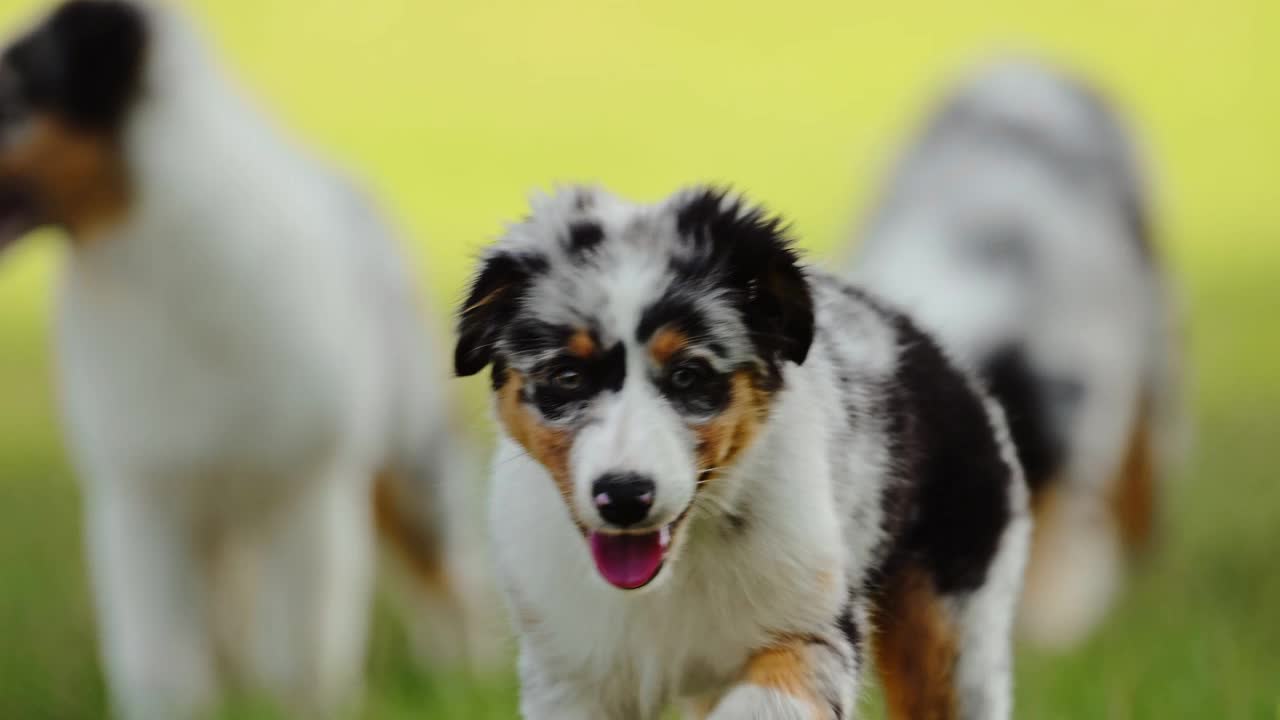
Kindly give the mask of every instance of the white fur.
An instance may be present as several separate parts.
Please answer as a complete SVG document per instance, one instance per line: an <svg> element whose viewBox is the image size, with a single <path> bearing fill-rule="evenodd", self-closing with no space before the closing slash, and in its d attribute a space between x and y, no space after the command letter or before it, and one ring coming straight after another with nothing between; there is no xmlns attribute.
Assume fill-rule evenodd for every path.
<svg viewBox="0 0 1280 720"><path fill-rule="evenodd" d="M447 432L439 372L432 364L407 275L387 231L357 195L268 126L218 74L189 25L166 9L147 7L151 43L140 98L130 113L122 140L133 200L125 221L94 237L78 238L59 290L57 326L58 375L69 444L84 481L88 546L109 685L121 717L163 720L190 717L222 694L232 672L308 716L331 713L353 702L360 685L372 575L370 478L389 465L413 471L419 446Z"/></svg>
<svg viewBox="0 0 1280 720"><path fill-rule="evenodd" d="M1054 404L1052 422L1070 450L1056 482L1063 507L1052 511L1063 516L1042 534L1037 563L1024 609L1028 637L1059 647L1078 641L1103 615L1118 584L1121 547L1105 508L1111 483L1124 459L1143 396L1154 405L1151 416L1162 473L1167 472L1184 434L1178 409L1176 333L1165 284L1125 222L1124 198L1130 197L1140 213L1149 213L1147 184L1134 145L1119 122L1069 79L1035 63L1014 61L987 66L949 98L927 132L905 153L863 235L850 276L905 309L974 370L1002 347L1017 344L1041 379L1070 378L1083 392ZM1014 132L1022 132L1058 155L1050 158L1025 149Z"/></svg>
<svg viewBox="0 0 1280 720"><path fill-rule="evenodd" d="M572 192L535 205L535 216L511 230L493 253L535 251L551 258L553 280L532 284L525 306L538 317L581 322L581 310L588 307L608 345L616 339L626 348L628 377L621 390L594 401L602 406L574 437L569 464L574 487L572 513L547 470L503 430L494 460L490 523L500 580L520 636L521 713L530 720L584 720L588 718L656 718L673 702L716 699L711 718L827 718L831 708L738 681L751 656L782 637L828 634L850 595L882 557L882 494L894 470L885 436L888 419L875 413L899 363L899 337L885 315L843 294L829 277L814 285L819 326L828 338L814 345L804 366L785 365L783 386L757 439L697 495L686 425L643 379L648 355L634 333L643 308L662 295L668 258L679 246L662 218L679 195L665 206L618 209L619 199L591 190L592 209L601 207L607 240L594 264L587 270L556 266ZM966 595L954 615L968 647L960 659L960 693L973 701L961 707L965 718L1008 718L1011 662L1008 635L1021 576L1028 528L1025 489L1018 487L1008 499L1012 517L983 588ZM602 526L584 490L601 470L642 472L658 482L652 527L663 525L689 506L689 519L677 531L665 565L653 582L638 590L620 591L601 578L573 515L590 530ZM846 657L844 662L814 662L814 686L852 713L861 664ZM1022 481L997 408L989 404L990 422L1016 486ZM853 398L868 409L866 427L851 432L843 400ZM847 396L834 388L837 352L857 381ZM737 512L749 513L750 531L734 532L725 519ZM853 611L863 633L871 632L864 603ZM807 652L837 652L821 645Z"/></svg>

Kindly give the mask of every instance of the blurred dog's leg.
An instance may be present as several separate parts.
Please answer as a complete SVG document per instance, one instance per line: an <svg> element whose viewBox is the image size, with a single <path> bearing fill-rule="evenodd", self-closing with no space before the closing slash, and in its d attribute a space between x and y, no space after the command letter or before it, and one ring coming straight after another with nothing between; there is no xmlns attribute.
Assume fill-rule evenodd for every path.
<svg viewBox="0 0 1280 720"><path fill-rule="evenodd" d="M300 717L327 717L348 709L358 697L365 654L373 574L372 529L369 518L368 483L355 471L337 472L306 489L270 523L260 541L249 632L249 674L253 681L288 705Z"/></svg>
<svg viewBox="0 0 1280 720"><path fill-rule="evenodd" d="M491 581L491 574L482 531L483 524L474 492L476 474L467 448L455 446L449 449L450 457L438 457L415 474L388 471L379 475L374 491L374 505L378 531L392 561L389 576L393 597L401 611L416 659L426 667L463 668L481 674L495 670L505 656L508 638Z"/></svg>
<svg viewBox="0 0 1280 720"><path fill-rule="evenodd" d="M1112 491L1112 506L1118 532L1130 559L1140 559L1156 541L1159 494L1156 473L1157 458L1153 447L1151 426L1149 419L1151 402L1144 401L1139 407L1139 414L1131 432L1124 460L1114 480Z"/></svg>
<svg viewBox="0 0 1280 720"><path fill-rule="evenodd" d="M174 507L175 495L161 496L97 484L87 487L87 551L94 586L105 670L117 715L124 720L177 720L193 717L215 699L218 689L216 660L209 619L208 559L185 508Z"/></svg>
<svg viewBox="0 0 1280 720"><path fill-rule="evenodd" d="M378 533L393 562L390 575L395 600L400 606L414 653L426 664L460 665L466 659L466 633L462 623L462 601L454 593L446 568L445 543L440 521L430 512L413 512L413 505L435 506L439 489L429 482L416 489L408 487L409 480L399 473L388 471L378 474L373 491L374 516ZM418 493L429 497L415 497Z"/></svg>
<svg viewBox="0 0 1280 720"><path fill-rule="evenodd" d="M1021 597L1032 532L1032 520L1023 503L1023 511L1007 526L997 556L988 569L985 584L967 596L956 600L954 606L961 643L956 670L955 685L962 718L1008 718L1013 716L1012 697L1014 654L1012 641L1017 605Z"/></svg>
<svg viewBox="0 0 1280 720"><path fill-rule="evenodd" d="M1042 647L1064 649L1078 643L1106 614L1122 581L1124 559L1119 536L1106 500L1093 493L1059 486L1045 491L1036 498L1032 550L1023 597L1019 610L1020 629L1027 639Z"/></svg>

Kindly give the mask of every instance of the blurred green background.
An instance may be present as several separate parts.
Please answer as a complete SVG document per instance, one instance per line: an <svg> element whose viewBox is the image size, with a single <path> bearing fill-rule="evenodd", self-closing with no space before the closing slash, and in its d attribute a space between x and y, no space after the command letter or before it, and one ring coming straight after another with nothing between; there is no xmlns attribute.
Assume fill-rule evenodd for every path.
<svg viewBox="0 0 1280 720"><path fill-rule="evenodd" d="M1280 718L1280 486L1274 466L1280 441L1280 284L1280 190L1274 177L1280 151L1280 2L942 3L565 2L420 2L413 0L203 0L192 5L219 51L253 96L286 126L372 183L412 240L417 266L441 313L457 295L474 251L522 211L527 190L586 179L647 200L697 180L729 181L789 217L815 258L836 257L897 146L948 78L991 53L1031 50L1093 76L1142 129L1157 171L1161 240L1189 310L1197 449L1183 477L1169 487L1162 547L1100 634L1069 657L1019 656L1017 716L1027 718ZM0 264L0 718L100 718L103 697L82 563L77 489L59 440L48 354L50 280L64 247L52 233L11 249ZM486 687L414 673L393 622L381 613L371 660L369 718L514 718L514 685L509 679ZM0 29L15 28L43 2L0 0Z"/></svg>

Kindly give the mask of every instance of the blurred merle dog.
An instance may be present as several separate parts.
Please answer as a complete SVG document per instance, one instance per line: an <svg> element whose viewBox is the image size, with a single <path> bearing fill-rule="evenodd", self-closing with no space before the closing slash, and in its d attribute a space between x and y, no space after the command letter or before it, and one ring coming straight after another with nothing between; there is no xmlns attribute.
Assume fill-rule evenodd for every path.
<svg viewBox="0 0 1280 720"><path fill-rule="evenodd" d="M57 323L58 376L69 445L84 481L87 544L109 687L121 717L172 720L199 714L234 680L285 699L302 716L315 717L343 706L359 688L372 575L373 517L413 560L422 602L448 616L447 627L461 627L446 550L455 535L443 521L446 493L461 482L458 443L448 427L444 368L436 367L405 264L377 213L330 169L306 156L251 108L219 73L192 28L163 6L103 0L78 0L60 5L0 55L0 246L43 224L67 230L72 242L61 287ZM383 478L372 504L374 474Z"/></svg>
<svg viewBox="0 0 1280 720"><path fill-rule="evenodd" d="M672 701L685 700L696 715L717 718L851 718L871 647L894 717L1004 718L1010 714L1010 633L1030 529L1023 481L1000 412L912 321L838 279L800 267L779 219L714 189L684 191L655 206L635 205L596 189L572 189L536 201L531 215L486 252L460 316L456 371L469 376L492 364L493 396L503 435L496 457L491 526L500 575L521 640L522 710L531 719L656 718Z"/></svg>
<svg viewBox="0 0 1280 720"><path fill-rule="evenodd" d="M1122 579L1123 560L1149 545L1156 518L1160 481L1176 459L1184 432L1178 387L1180 352L1169 288L1151 239L1150 194L1135 145L1117 114L1087 85L1055 70L1030 61L1005 61L987 67L949 94L894 170L853 263L853 277L916 317L960 360L980 373L1004 408L1032 491L1036 526L1022 611L1022 627L1030 639L1055 647L1077 642L1101 619Z"/></svg>

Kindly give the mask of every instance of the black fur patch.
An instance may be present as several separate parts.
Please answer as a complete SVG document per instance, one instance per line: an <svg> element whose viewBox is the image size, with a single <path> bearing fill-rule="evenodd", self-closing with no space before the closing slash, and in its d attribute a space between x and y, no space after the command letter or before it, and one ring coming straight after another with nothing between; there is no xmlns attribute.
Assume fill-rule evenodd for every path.
<svg viewBox="0 0 1280 720"><path fill-rule="evenodd" d="M521 352L536 354L556 351L566 347L575 328L545 322L538 319L522 318L506 324L500 333L510 346L519 348Z"/></svg>
<svg viewBox="0 0 1280 720"><path fill-rule="evenodd" d="M138 92L145 56L147 37L146 21L138 7L116 0L74 0L60 6L42 25L7 50L3 60L18 76L23 98L34 109L56 114L75 125L96 130L116 131L122 123L131 102Z"/></svg>
<svg viewBox="0 0 1280 720"><path fill-rule="evenodd" d="M677 360L669 364L669 369L664 369L664 374L657 379L657 385L662 393L678 411L690 415L702 416L721 412L729 405L732 393L729 376L714 371L701 361L688 363ZM671 380L671 371L682 367L696 373L698 380L689 388L677 388Z"/></svg>
<svg viewBox="0 0 1280 720"><path fill-rule="evenodd" d="M903 524L900 539L889 562L895 567L906 561L916 561L931 572L938 591L947 594L970 591L982 585L1010 516L1009 498L1011 471L1004 462L981 400L933 341L904 316L881 309L892 318L900 345L899 366L887 394L891 449L895 465L901 469L903 485L886 489L887 514Z"/></svg>
<svg viewBox="0 0 1280 720"><path fill-rule="evenodd" d="M727 286L734 292L743 319L762 357L773 366L773 374L778 375L777 364L786 361L803 364L813 339L815 322L813 304L806 278L780 219L757 208L749 208L728 200L724 190L707 189L687 201L677 214L677 231L692 244L690 255L672 263L672 268L677 277L692 286L708 281Z"/></svg>
<svg viewBox="0 0 1280 720"><path fill-rule="evenodd" d="M480 371L494 359L494 351L499 332L514 318L518 310L519 302L533 276L547 271L547 260L540 255L525 255L499 254L488 259L472 282L470 289L459 314L454 362L455 372L458 376L470 376ZM498 374L499 367L495 364L494 384L500 385L503 380Z"/></svg>
<svg viewBox="0 0 1280 720"><path fill-rule="evenodd" d="M571 255L575 257L582 257L587 255L603 241L604 237L603 229L599 224L592 222L579 222L569 226L568 249Z"/></svg>
<svg viewBox="0 0 1280 720"><path fill-rule="evenodd" d="M531 386L527 389L528 397L548 420L555 421L571 415L602 392L620 390L625 380L625 349L621 343L616 343L611 349L589 358L582 358L566 355L561 356L535 371ZM573 370L581 374L582 382L580 387L571 392L565 392L556 388L550 381L553 374L563 370Z"/></svg>
<svg viewBox="0 0 1280 720"><path fill-rule="evenodd" d="M636 340L642 344L647 343L656 331L665 326L670 326L682 332L692 340L705 339L709 333L708 324L691 302L668 295L648 306L642 313L637 327Z"/></svg>
<svg viewBox="0 0 1280 720"><path fill-rule="evenodd" d="M851 592L841 613L837 620L838 628L850 646L851 658L855 669L861 665L863 648L862 647L863 639L862 632L855 616L855 606L857 593Z"/></svg>
<svg viewBox="0 0 1280 720"><path fill-rule="evenodd" d="M601 392L620 390L625 379L625 348L620 342L603 352L598 351L589 357L578 357L567 352L570 339L578 329L529 318L518 318L504 325L499 335L511 354L517 357L525 353L536 356L551 354L549 358L533 369L525 388L525 400L534 403L548 420L558 420L572 413ZM569 392L559 389L550 381L555 374L571 369L581 375L581 386ZM500 365L505 368L507 360L499 354L493 360L496 373ZM591 336L596 347L600 347L600 338L592 331ZM499 387L502 382L495 376L495 387Z"/></svg>
<svg viewBox="0 0 1280 720"><path fill-rule="evenodd" d="M1053 431L1051 420L1040 385L1021 350L1016 347L1007 347L996 353L985 364L983 375L991 392L1001 404L1005 412L1013 440L1029 486L1034 493L1049 483L1060 469L1066 455L1062 440Z"/></svg>

